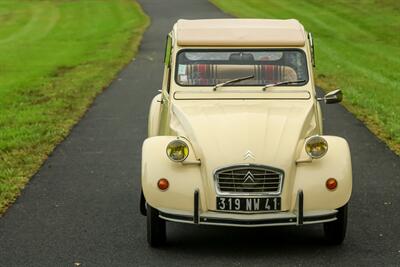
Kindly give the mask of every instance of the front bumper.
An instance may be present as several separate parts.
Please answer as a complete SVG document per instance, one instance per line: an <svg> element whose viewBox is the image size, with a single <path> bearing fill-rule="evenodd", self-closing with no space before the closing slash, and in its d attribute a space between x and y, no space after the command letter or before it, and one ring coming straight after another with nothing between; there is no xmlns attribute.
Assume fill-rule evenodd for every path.
<svg viewBox="0 0 400 267"><path fill-rule="evenodd" d="M194 191L194 205L193 214L191 213L167 209L159 209L159 217L168 221L193 224L216 225L227 226L250 227L278 226L312 224L323 223L333 221L337 219L337 210L333 210L303 211L303 193L300 189L297 194L296 211L292 212L273 212L275 213L253 214L227 213L209 211L201 213L199 209L199 195L198 191Z"/></svg>

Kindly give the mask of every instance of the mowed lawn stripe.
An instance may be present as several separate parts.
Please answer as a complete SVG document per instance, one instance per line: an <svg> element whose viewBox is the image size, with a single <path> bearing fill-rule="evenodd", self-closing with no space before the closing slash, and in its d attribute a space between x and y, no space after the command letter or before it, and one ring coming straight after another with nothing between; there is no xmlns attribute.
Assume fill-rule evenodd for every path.
<svg viewBox="0 0 400 267"><path fill-rule="evenodd" d="M224 11L240 17L277 18L296 18L302 22L308 30L314 33L316 48L316 73L317 83L325 89L330 90L340 87L344 91L345 97L344 105L366 124L376 135L385 141L396 152L400 155L400 77L398 73L400 66L400 15L400 2L393 0L370 1L366 0L356 1L334 0L330 1L304 0L297 1L291 0L210 0Z"/></svg>
<svg viewBox="0 0 400 267"><path fill-rule="evenodd" d="M95 97L99 93L111 82L119 70L132 59L137 49L143 32L148 24L148 19L136 2L131 0L95 1L88 0L70 1L49 1L31 0L13 1L0 2L0 22L2 26L0 30L0 214L5 211L6 207L15 199L28 180L38 169L57 144L67 136L71 128L84 113Z"/></svg>

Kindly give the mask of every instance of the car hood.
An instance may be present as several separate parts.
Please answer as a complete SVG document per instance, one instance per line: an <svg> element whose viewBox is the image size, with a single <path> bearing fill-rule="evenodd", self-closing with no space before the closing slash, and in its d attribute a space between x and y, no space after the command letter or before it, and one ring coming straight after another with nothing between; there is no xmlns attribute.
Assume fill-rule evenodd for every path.
<svg viewBox="0 0 400 267"><path fill-rule="evenodd" d="M187 137L193 146L196 157L200 159L208 174L212 173L216 169L227 165L248 163L261 164L279 168L287 172L295 163L299 149L299 141L315 132L316 128L312 100L306 100L254 100L212 101L196 100L198 101L176 101L172 102L170 127L177 135Z"/></svg>

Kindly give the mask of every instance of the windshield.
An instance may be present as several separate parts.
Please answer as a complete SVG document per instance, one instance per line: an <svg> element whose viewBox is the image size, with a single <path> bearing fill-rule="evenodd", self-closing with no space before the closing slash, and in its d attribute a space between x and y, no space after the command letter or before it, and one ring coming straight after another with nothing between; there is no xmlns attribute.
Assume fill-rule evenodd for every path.
<svg viewBox="0 0 400 267"><path fill-rule="evenodd" d="M303 83L288 84L287 86L295 86L304 85L308 80L308 74L305 53L301 50L276 49L264 50L206 50L183 50L178 53L175 77L176 83L182 86L212 86L242 77L254 76L253 78L231 83L225 86L264 86L268 84L289 81L295 81L304 80Z"/></svg>

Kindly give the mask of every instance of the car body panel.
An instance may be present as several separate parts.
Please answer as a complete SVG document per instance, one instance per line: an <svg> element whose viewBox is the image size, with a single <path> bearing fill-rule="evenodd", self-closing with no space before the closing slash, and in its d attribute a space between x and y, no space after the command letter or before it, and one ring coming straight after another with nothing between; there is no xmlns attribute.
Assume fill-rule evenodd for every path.
<svg viewBox="0 0 400 267"><path fill-rule="evenodd" d="M195 190L199 190L201 203L199 209L203 212L216 211L216 192L212 172L206 167L208 163L201 161L201 164L184 164L170 161L166 154L165 148L170 141L175 140L176 136L158 136L146 139L143 146L142 175L142 185L146 200L151 206L163 209L170 209L193 213L193 194ZM304 163L296 163L296 157L292 158L286 169L284 186L282 192L282 211L288 211L293 212L296 208L296 195L299 189L304 192L304 210L308 211L317 210L336 209L347 203L351 195L352 187L350 156L348 145L344 139L332 136L322 136L331 144L327 153L323 158ZM331 177L337 179L339 186L335 191L326 190L325 181ZM159 190L156 185L159 178L167 178L170 182L169 190L163 191ZM198 160L198 155L191 153L187 159L190 163ZM306 157L305 153L300 153L299 157ZM188 148L193 152L193 145ZM277 166L271 161L271 166ZM156 162L156 169L154 164L147 164Z"/></svg>
<svg viewBox="0 0 400 267"><path fill-rule="evenodd" d="M199 209L201 218L214 217L229 219L246 220L267 219L284 217L289 219L297 214L300 193L305 196L301 203L305 215L316 214L335 215L335 210L345 205L350 199L352 188L352 179L351 158L348 144L343 138L332 136L323 136L323 130L321 110L316 95L311 59L310 43L305 34L305 43L300 44L295 48L303 50L306 55L309 78L306 84L299 86L285 86L269 88L264 91L258 86L226 86L214 91L211 86L200 87L180 86L174 80L176 57L181 49L205 49L209 48L192 43L188 46L178 46L177 24L169 35L172 40L171 56L165 67L162 91L152 101L149 116L148 137L144 142L142 150L142 189L147 203L161 211L177 215L188 216L195 213L194 194L197 190L199 194ZM216 211L216 199L218 195L214 178L214 171L225 166L234 166L242 164L255 164L283 170L284 178L281 193L281 210L276 212L265 212L257 215L220 212ZM319 159L312 159L305 153L305 142L307 138L318 134L327 141L329 147L326 155ZM189 146L189 157L182 163L170 161L166 153L167 143L180 138ZM254 46L238 47L245 49L264 48L273 49L292 48L294 46L270 44L261 47L258 43ZM169 189L162 191L156 186L159 178L167 178L170 184ZM338 187L334 190L328 190L325 185L327 178L335 178L338 182ZM227 44L210 47L221 49L233 48ZM219 225L231 225L222 221ZM164 219L175 220L165 215ZM246 222L237 224L245 227ZM322 222L315 218L314 223ZM297 223L288 220L288 224ZM333 220L330 216L325 221Z"/></svg>

